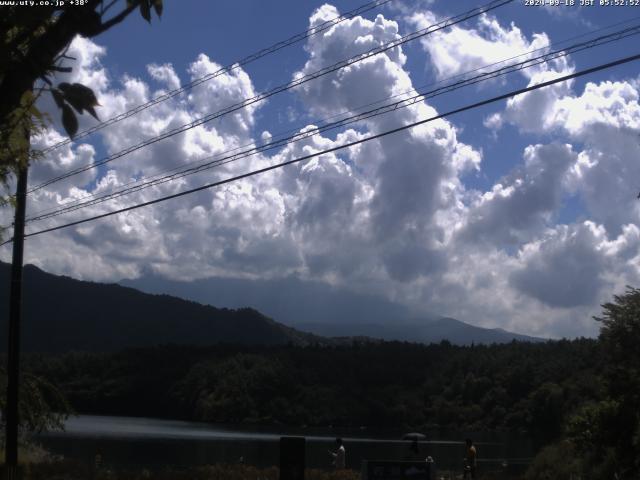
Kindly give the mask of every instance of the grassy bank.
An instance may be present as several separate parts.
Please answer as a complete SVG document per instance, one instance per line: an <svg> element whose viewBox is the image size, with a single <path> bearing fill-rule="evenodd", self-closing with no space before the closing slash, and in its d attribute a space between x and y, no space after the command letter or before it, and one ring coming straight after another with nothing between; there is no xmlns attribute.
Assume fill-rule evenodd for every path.
<svg viewBox="0 0 640 480"><path fill-rule="evenodd" d="M24 465L23 470L23 480L278 480L279 472L276 467L260 468L243 465L215 465L178 469L174 468L148 469L112 469L107 467L96 470L80 463L66 460ZM308 469L305 474L305 480L360 480L360 473L350 470L346 470L338 472L326 472L318 470Z"/></svg>

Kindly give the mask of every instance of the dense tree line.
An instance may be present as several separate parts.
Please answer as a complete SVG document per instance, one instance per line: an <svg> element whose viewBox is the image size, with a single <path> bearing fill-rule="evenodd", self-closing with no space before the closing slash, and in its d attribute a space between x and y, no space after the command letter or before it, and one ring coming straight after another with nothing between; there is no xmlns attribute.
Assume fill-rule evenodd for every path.
<svg viewBox="0 0 640 480"><path fill-rule="evenodd" d="M348 346L204 347L169 346L126 350L116 353L70 353L54 356L30 355L25 362L30 370L58 385L76 410L83 413L155 416L210 421L321 426L361 426L410 429L448 427L481 430L507 429L530 432L540 445L560 436L563 418L588 400L604 398L604 388L599 375L602 353L596 340L581 340L460 347L445 342L428 346L401 342L357 343Z"/></svg>

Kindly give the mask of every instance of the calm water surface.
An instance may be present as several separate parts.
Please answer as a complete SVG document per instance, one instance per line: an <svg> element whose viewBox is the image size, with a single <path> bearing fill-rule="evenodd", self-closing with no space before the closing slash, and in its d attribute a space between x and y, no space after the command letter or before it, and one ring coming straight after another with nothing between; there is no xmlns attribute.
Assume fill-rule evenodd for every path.
<svg viewBox="0 0 640 480"><path fill-rule="evenodd" d="M408 458L410 442L400 440L403 432L371 432L366 429L348 430L273 427L261 428L142 418L82 415L68 419L65 432L52 432L38 436L38 441L52 452L82 461L92 462L99 451L104 463L119 466L142 466L155 467L163 465L188 466L218 463L244 463L264 467L279 464L279 437L292 435L306 437L306 461L309 468L330 468L332 460L326 450L333 449L336 435L343 438L347 453L347 467L360 470L361 461L366 459L387 460L391 459L402 460ZM476 434L473 437L478 449L479 460L486 465L498 465L506 460L509 464L521 463L532 456L532 446L525 437L502 434ZM428 441L420 442L420 457L433 456L439 468L459 468L465 451L463 441L465 436L472 435L453 432L426 432Z"/></svg>

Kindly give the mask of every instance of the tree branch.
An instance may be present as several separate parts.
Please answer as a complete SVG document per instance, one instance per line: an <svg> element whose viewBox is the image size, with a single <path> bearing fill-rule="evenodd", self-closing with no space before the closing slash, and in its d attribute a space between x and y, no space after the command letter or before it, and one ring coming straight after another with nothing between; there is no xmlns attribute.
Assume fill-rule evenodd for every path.
<svg viewBox="0 0 640 480"><path fill-rule="evenodd" d="M72 72L72 67L65 67L55 66L55 65L48 68L52 71L54 71L64 73L68 73Z"/></svg>
<svg viewBox="0 0 640 480"><path fill-rule="evenodd" d="M134 10L138 7L137 2L136 4L131 5L125 9L117 15L113 17L106 22L102 23L100 27L96 29L94 34L91 37L95 36L111 28L111 27L120 23Z"/></svg>
<svg viewBox="0 0 640 480"><path fill-rule="evenodd" d="M101 8L101 13L100 11L101 16L105 14L112 6L116 4L119 0L112 0L105 8L104 3L103 1Z"/></svg>

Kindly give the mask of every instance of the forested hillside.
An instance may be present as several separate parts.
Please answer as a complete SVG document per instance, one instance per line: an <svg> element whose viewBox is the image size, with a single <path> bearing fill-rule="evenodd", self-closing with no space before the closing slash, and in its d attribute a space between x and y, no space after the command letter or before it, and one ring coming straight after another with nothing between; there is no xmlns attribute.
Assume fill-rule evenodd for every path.
<svg viewBox="0 0 640 480"><path fill-rule="evenodd" d="M127 347L139 347L170 343L200 345L226 343L272 345L277 344L319 342L320 338L285 326L252 309L221 309L166 295L152 295L119 285L88 282L47 273L29 264L24 273L23 325L22 346L24 351L59 352L72 350L93 351L115 351ZM0 261L0 331L7 332L10 267ZM6 350L6 342L1 342L0 351Z"/></svg>
<svg viewBox="0 0 640 480"><path fill-rule="evenodd" d="M54 357L28 356L26 362L28 368L58 384L78 412L87 413L156 416L222 422L240 422L297 425L395 427L405 429L431 429L439 427L453 427L467 429L509 429L527 431L543 443L558 436L562 418L587 398L599 398L601 387L597 379L600 353L596 340L577 340L533 344L513 342L505 345L458 347L445 342L428 346L398 342L354 344L350 346L268 347L238 347L224 346L205 348L169 346L146 349L133 349L111 354L70 353Z"/></svg>

